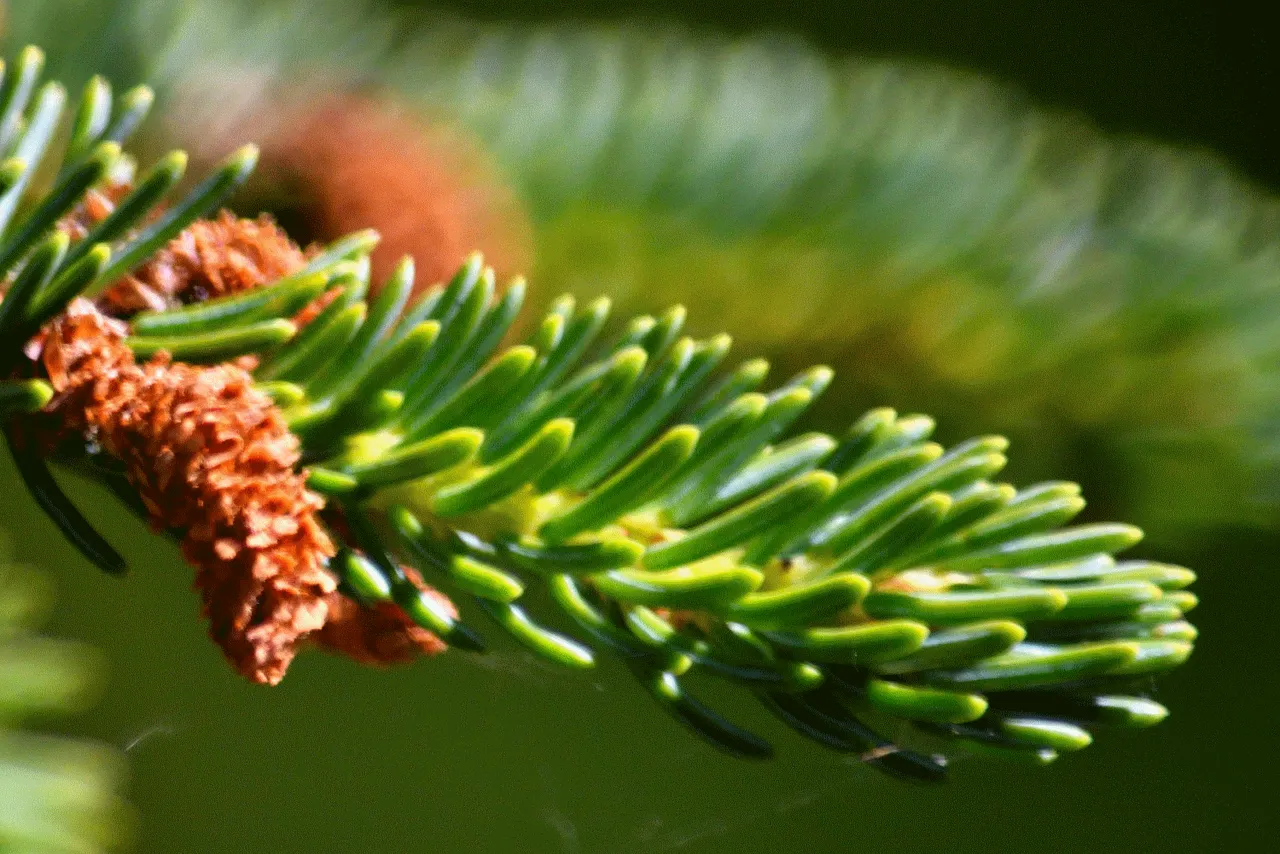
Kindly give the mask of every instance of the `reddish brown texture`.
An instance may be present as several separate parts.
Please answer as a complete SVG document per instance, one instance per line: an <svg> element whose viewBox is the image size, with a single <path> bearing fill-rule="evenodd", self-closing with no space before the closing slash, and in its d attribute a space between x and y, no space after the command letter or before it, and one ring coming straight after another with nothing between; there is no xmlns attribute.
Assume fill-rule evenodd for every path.
<svg viewBox="0 0 1280 854"><path fill-rule="evenodd" d="M435 635L412 622L400 608L392 603L381 603L371 607L364 607L349 598L335 593L328 598L329 619L313 638L321 647L343 654L365 665L384 666L411 661L421 656L438 654L446 649L445 644ZM421 590L446 607L456 617L457 613L449 599L424 583L420 575L410 567L402 567L407 577Z"/></svg>
<svg viewBox="0 0 1280 854"><path fill-rule="evenodd" d="M254 127L252 135L262 140L263 171L297 192L303 215L319 240L327 240L367 227L375 228L383 238L373 257L375 279L384 279L401 257L409 254L416 260L419 289L448 279L472 251L480 249L499 275L510 275L528 267L531 239L527 217L513 193L505 187L474 145L457 133L435 126L383 99L354 95L338 95L316 100L305 99L273 108L274 115L261 120L273 130ZM283 110L290 120L277 120Z"/></svg>
<svg viewBox="0 0 1280 854"><path fill-rule="evenodd" d="M41 361L57 394L45 409L46 437L55 442L74 435L95 440L122 461L157 530L181 530L183 556L198 569L195 581L212 636L238 671L257 683L278 684L301 645L311 642L369 665L391 665L444 651L440 638L413 623L398 606L387 602L368 609L336 592L336 581L324 566L336 550L317 518L324 500L306 489L304 476L296 471L300 445L269 398L254 388L247 372L231 364L203 367L172 362L163 354L140 366L123 342L126 327L81 299L47 329L39 343ZM428 587L413 569L404 568L414 585L453 609L446 597Z"/></svg>
<svg viewBox="0 0 1280 854"><path fill-rule="evenodd" d="M119 202L133 190L132 185L126 182L109 181L87 191L82 200L65 216L58 223L58 228L66 233L73 241L83 239L93 227L105 220L116 208Z"/></svg>
<svg viewBox="0 0 1280 854"><path fill-rule="evenodd" d="M128 316L141 311L161 311L266 285L301 270L309 256L267 215L245 220L223 209L216 219L195 221L133 273L110 286L97 300L99 307L113 316ZM74 240L82 240L92 228L106 219L133 187L117 181L89 190L85 197L57 226Z"/></svg>
<svg viewBox="0 0 1280 854"><path fill-rule="evenodd" d="M84 305L53 323L44 340L43 363L57 395L46 409L61 429L85 433L123 462L157 529L181 529L183 554L197 569L196 580L212 636L239 671L252 680L274 685L282 678L301 640L324 625L336 582L323 566L335 549L315 516L324 501L306 489L304 477L295 471L300 446L267 396L253 388L250 376L234 366L196 367L159 358L138 366L123 341L120 325Z"/></svg>
<svg viewBox="0 0 1280 854"><path fill-rule="evenodd" d="M308 255L267 215L252 219L239 218L224 209L215 220L199 220L188 227L135 272L112 287L103 297L104 307L114 314L126 314L141 310L161 310L256 288L297 272L305 265Z"/></svg>
<svg viewBox="0 0 1280 854"><path fill-rule="evenodd" d="M98 225L114 212L118 204L133 188L128 182L107 182L88 191L80 203L58 222L58 228L75 241L84 239L92 228ZM132 276L127 276L105 291L98 299L99 306L115 315L129 315L143 310L160 311L177 304L165 295L148 287L145 283Z"/></svg>
<svg viewBox="0 0 1280 854"><path fill-rule="evenodd" d="M344 292L341 286L331 288L322 293L293 317L293 322L300 328L307 326L314 320Z"/></svg>

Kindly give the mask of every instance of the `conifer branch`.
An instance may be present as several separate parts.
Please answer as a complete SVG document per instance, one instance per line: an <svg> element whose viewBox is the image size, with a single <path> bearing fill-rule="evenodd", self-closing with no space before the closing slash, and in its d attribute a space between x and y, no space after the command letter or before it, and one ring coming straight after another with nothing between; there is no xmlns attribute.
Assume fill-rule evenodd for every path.
<svg viewBox="0 0 1280 854"><path fill-rule="evenodd" d="M1166 713L1145 695L1151 677L1181 664L1192 650L1190 570L1118 556L1139 542L1141 531L1124 524L1068 524L1084 505L1074 484L1051 482L1020 488L997 481L1008 442L988 435L947 448L931 441L932 418L873 409L838 437L792 430L833 377L820 366L769 388L762 360L727 366L729 337L690 338L681 307L607 331L608 303L561 297L519 344L504 344L526 293L520 281L502 288L477 254L444 286L413 299L414 265L407 257L384 283L371 281L367 232L304 254L270 223L205 218L252 169L252 149L241 150L186 195L168 203L149 181L121 179L108 87L96 79L84 94L70 152L97 151L26 205L0 236L10 280L0 310L7 434L33 462L26 482L72 541L108 571L117 563L44 469L44 456L91 467L155 525L172 530L196 569L213 635L236 666L255 681L278 682L299 646L313 641L366 662L389 663L449 645L480 652L480 625L493 625L540 657L573 668L592 667L600 651L620 655L658 704L717 747L742 756L768 756L770 747L688 693L702 673L735 682L801 734L912 780L940 780L946 768L933 749L950 742L1042 763L1090 744L1094 728L1150 726ZM62 102L36 92L29 57L0 101L20 156L0 209L16 211L27 179L45 158ZM920 743L891 744L867 720L909 721ZM556 611L525 605L525 591L544 584ZM153 309L121 308L128 296L158 301ZM435 581L459 597L459 606L430 587Z"/></svg>

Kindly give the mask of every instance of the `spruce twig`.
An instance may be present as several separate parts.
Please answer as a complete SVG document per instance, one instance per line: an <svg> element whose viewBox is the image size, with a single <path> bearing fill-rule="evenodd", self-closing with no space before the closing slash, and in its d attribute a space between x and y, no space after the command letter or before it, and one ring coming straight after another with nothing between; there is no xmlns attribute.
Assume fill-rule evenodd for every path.
<svg viewBox="0 0 1280 854"><path fill-rule="evenodd" d="M858 419L841 437L789 432L833 378L828 368L809 369L770 389L759 359L727 368L729 338L684 336L684 309L636 319L606 336L607 305L561 297L521 343L503 344L525 293L519 282L502 289L477 254L441 289L407 302L415 276L407 259L369 300L369 235L356 234L306 258L264 224L197 220L248 173L247 154L238 153L182 200L119 229L105 261L67 287L48 275L78 244L42 211L67 207L56 189L0 240L0 253L17 271L3 304L14 376L0 390L17 411L39 409L48 399L44 379L59 393L31 422L12 414L11 422L38 433L39 418L55 413L82 434L72 460L91 452L120 455L152 521L173 527L198 568L215 637L247 676L272 683L282 677L298 645L312 638L363 660L399 661L409 647L436 652L440 641L479 652L481 616L537 655L572 668L592 667L599 651L620 654L658 704L717 747L747 757L767 755L768 746L688 693L701 673L736 683L799 732L837 750L860 752L888 772L920 780L939 780L945 768L929 751L888 742L867 722L882 717L910 722L916 732L1042 762L1089 744L1091 727L1150 725L1164 715L1143 693L1150 678L1184 662L1196 636L1183 614L1196 604L1189 570L1115 556L1137 544L1142 532L1122 524L1068 524L1084 505L1074 485L1052 482L1019 489L997 481L1008 442L990 435L945 448L931 441L932 419L879 408ZM103 287L213 233L247 242L220 297L192 291L185 307L107 317L103 309L61 311L76 293ZM526 590L544 583L559 611L545 613L525 604ZM56 313L42 335L43 361L28 359L25 338ZM460 608L429 587L434 580L459 594ZM266 276L272 258L286 259L284 275ZM140 367L135 361L161 349L168 355ZM304 475L329 504L300 487ZM201 412L188 429L178 412ZM104 100L97 83L85 97Z"/></svg>

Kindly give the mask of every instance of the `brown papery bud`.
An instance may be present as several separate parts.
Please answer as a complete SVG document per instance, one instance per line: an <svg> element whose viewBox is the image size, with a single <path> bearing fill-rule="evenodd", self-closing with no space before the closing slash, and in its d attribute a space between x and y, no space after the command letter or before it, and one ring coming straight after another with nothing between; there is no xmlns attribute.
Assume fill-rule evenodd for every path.
<svg viewBox="0 0 1280 854"><path fill-rule="evenodd" d="M313 638L321 647L347 656L362 664L384 666L412 661L420 656L438 654L446 649L446 645L435 635L412 622L396 604L387 602L365 607L340 594L329 596L329 619ZM442 594L426 585L419 574L412 567L401 567L413 584L443 605L456 617L457 613L452 603Z"/></svg>
<svg viewBox="0 0 1280 854"><path fill-rule="evenodd" d="M239 671L255 681L274 684L282 678L302 639L324 625L336 581L324 567L335 548L316 517L324 501L306 488L303 475L296 471L300 445L269 398L254 388L250 375L231 365L204 367L172 362L162 356L137 366L117 324L83 303L76 311L54 321L44 338L42 360L57 394L46 410L60 430L78 432L99 442L105 451L123 461L156 530L182 530L182 553L197 569L196 581L212 636Z"/></svg>
<svg viewBox="0 0 1280 854"><path fill-rule="evenodd" d="M223 210L216 219L196 221L161 249L136 271L111 287L100 300L100 305L112 315L125 316L142 310L157 311L241 292L266 285L297 272L306 264L307 255L268 215L246 220Z"/></svg>

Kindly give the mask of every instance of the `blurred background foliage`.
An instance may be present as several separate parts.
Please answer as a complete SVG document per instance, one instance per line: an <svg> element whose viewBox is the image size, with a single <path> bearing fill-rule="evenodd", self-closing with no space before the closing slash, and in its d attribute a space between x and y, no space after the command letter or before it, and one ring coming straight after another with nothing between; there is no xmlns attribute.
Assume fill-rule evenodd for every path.
<svg viewBox="0 0 1280 854"><path fill-rule="evenodd" d="M129 816L123 800L123 759L107 746L26 731L25 727L46 725L53 715L81 712L100 686L100 663L94 651L77 643L32 635L33 625L45 617L52 599L47 578L39 572L10 562L7 542L0 542L0 850L40 852L93 851L115 846L128 835Z"/></svg>
<svg viewBox="0 0 1280 854"><path fill-rule="evenodd" d="M516 652L499 652L479 667L457 656L384 675L313 657L273 692L239 684L204 637L178 556L101 497L99 518L140 572L130 583L97 578L23 499L5 505L21 558L57 570L63 600L56 626L109 652L113 688L83 731L131 750L143 850L766 851L892 846L900 850L1149 850L1175 841L1185 850L1245 850L1273 819L1232 820L1262 801L1260 775L1276 745L1264 718L1271 682L1244 665L1269 643L1266 580L1277 546L1276 482L1280 224L1272 192L1280 167L1263 97L1275 81L1256 27L1186 2L1148 11L1128 4L898 3L729 4L469 2L443 11L415 4L277 0L7 0L4 53L31 41L49 50L51 73L76 86L94 72L157 85L168 121L151 129L154 147L179 145L212 159L247 138L266 142L265 179L242 204L272 208L303 234L376 223L419 251L477 242L513 273L528 267L535 295L610 293L629 312L687 303L696 332L731 331L740 351L769 355L779 374L821 360L839 371L817 425L835 430L873 404L937 415L944 440L995 430L1012 436L1014 476L1079 479L1096 517L1126 518L1153 531L1153 553L1199 570L1201 650L1160 694L1175 716L1145 737L1114 741L1045 773L962 759L946 790L911 790L794 741L771 766L744 766L710 753L655 713L607 668L593 680L544 671ZM377 168L349 168L370 150Z"/></svg>
<svg viewBox="0 0 1280 854"><path fill-rule="evenodd" d="M826 54L782 31L761 35L737 20L738 39L673 23L479 23L440 13L344 2L58 0L100 20L75 43L47 4L31 4L13 28L37 36L44 22L58 67L73 84L104 63L114 79L157 84L169 117L153 138L210 160L247 138L265 143L268 169L248 205L266 207L314 238L372 223L418 256L447 255L427 270L442 275L476 245L509 272L528 272L539 294L607 292L631 312L684 301L702 332L724 328L786 369L828 361L843 375L844 398L830 398L826 417L884 402L937 415L948 438L998 429L1025 447L1022 474L1041 478L1069 469L1083 471L1096 509L1140 521L1162 543L1226 523L1276 524L1279 436L1274 295L1280 272L1277 203L1214 155L1101 132L1084 116L1044 109L1002 83L919 60ZM848 49L861 21L851 8L828 44ZM1112 12L1091 23L1140 33L1143 20ZM1160 114L1144 107L1153 120L1129 119L1120 129L1161 129ZM393 102L414 109L412 121L389 121ZM1143 34L1168 63L1159 30ZM602 19L605 7L586 5L577 11ZM709 28L712 10L703 7L694 21ZM1009 20L1008 38L1026 35Z"/></svg>

